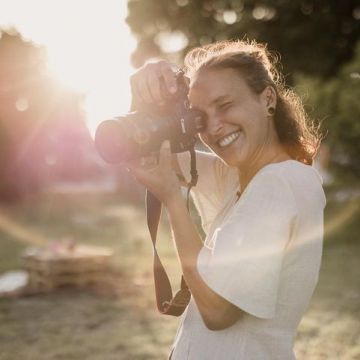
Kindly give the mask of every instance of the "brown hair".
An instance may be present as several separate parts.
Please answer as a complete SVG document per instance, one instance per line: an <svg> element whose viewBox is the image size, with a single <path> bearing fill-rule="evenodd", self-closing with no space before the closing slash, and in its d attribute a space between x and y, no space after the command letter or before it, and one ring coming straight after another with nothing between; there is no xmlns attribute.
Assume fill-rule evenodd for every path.
<svg viewBox="0 0 360 360"><path fill-rule="evenodd" d="M256 94L260 94L267 86L272 86L277 94L277 103L274 118L274 125L280 141L286 152L294 159L306 164L311 165L321 143L321 137L319 133L319 126L315 126L314 122L309 119L304 109L301 99L293 90L286 88L282 77L276 68L277 58L267 51L266 45L257 43L254 41L236 40L238 41L222 41L193 49L185 56L185 71L187 76L191 77L197 72L204 69L215 68L231 68L240 72L249 86Z"/></svg>

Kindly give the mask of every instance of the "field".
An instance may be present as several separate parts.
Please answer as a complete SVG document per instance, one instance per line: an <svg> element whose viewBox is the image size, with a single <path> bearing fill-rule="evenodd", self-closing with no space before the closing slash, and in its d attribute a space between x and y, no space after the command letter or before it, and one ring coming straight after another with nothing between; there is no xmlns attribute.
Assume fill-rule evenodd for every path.
<svg viewBox="0 0 360 360"><path fill-rule="evenodd" d="M22 251L31 244L67 238L79 242L109 246L115 250L113 264L116 269L116 293L104 288L77 290L65 288L49 294L0 299L0 360L110 359L165 359L176 330L178 319L159 315L155 309L153 294L152 265L152 250L141 203L125 201L120 194L74 193L68 194L51 192L28 199L17 205L3 205L0 209L0 273L21 267L19 259ZM359 200L330 203L326 210L326 238L319 284L311 303L299 329L295 348L298 359L360 359L360 236L357 229L360 216ZM179 270L165 216L162 222L158 241L161 254L174 285L179 286Z"/></svg>

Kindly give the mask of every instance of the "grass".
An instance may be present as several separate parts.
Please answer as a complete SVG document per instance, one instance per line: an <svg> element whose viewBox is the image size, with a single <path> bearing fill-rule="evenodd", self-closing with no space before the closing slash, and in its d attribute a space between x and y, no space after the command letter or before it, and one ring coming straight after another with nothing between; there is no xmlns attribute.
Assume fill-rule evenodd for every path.
<svg viewBox="0 0 360 360"><path fill-rule="evenodd" d="M59 194L49 193L28 199L21 204L4 206L0 211L0 272L20 268L19 258L22 251L33 242L70 238L76 241L112 247L115 253L113 263L118 270L117 296L108 293L102 296L90 290L75 290L67 288L48 294L0 300L0 360L110 359L166 359L172 341L177 327L178 319L159 315L155 309L153 294L152 263L152 250L146 226L144 211L140 205L135 206L123 201L120 195L80 194ZM357 229L360 212L358 200L341 204L330 204L326 210L326 239L319 283L310 306L299 328L295 349L299 359L360 359L360 300L359 277L360 243ZM179 281L179 269L165 218L162 222L158 239L160 252L175 288Z"/></svg>

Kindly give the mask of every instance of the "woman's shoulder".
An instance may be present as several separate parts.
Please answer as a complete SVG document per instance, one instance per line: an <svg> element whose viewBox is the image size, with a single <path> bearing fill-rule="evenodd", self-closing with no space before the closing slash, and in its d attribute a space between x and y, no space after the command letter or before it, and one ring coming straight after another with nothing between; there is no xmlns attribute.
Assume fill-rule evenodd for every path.
<svg viewBox="0 0 360 360"><path fill-rule="evenodd" d="M280 162L268 164L259 171L264 174L272 174L276 176L280 177L286 181L288 181L304 183L304 181L317 183L322 186L323 180L320 174L315 167L303 163L296 160L291 159Z"/></svg>
<svg viewBox="0 0 360 360"><path fill-rule="evenodd" d="M287 160L285 161L266 165L259 171L259 180L265 183L272 179L276 178L279 184L279 189L285 191L286 188L291 191L297 202L305 200L308 198L315 199L320 202L325 206L326 200L322 185L323 181L321 176L314 166L304 164L296 160Z"/></svg>

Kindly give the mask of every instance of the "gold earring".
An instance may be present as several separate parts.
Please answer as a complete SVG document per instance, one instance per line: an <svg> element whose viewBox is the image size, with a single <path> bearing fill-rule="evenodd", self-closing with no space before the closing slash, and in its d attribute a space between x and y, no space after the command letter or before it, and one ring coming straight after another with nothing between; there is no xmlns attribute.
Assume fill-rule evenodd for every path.
<svg viewBox="0 0 360 360"><path fill-rule="evenodd" d="M275 108L271 106L268 108L268 113L271 117L272 116L275 114Z"/></svg>

